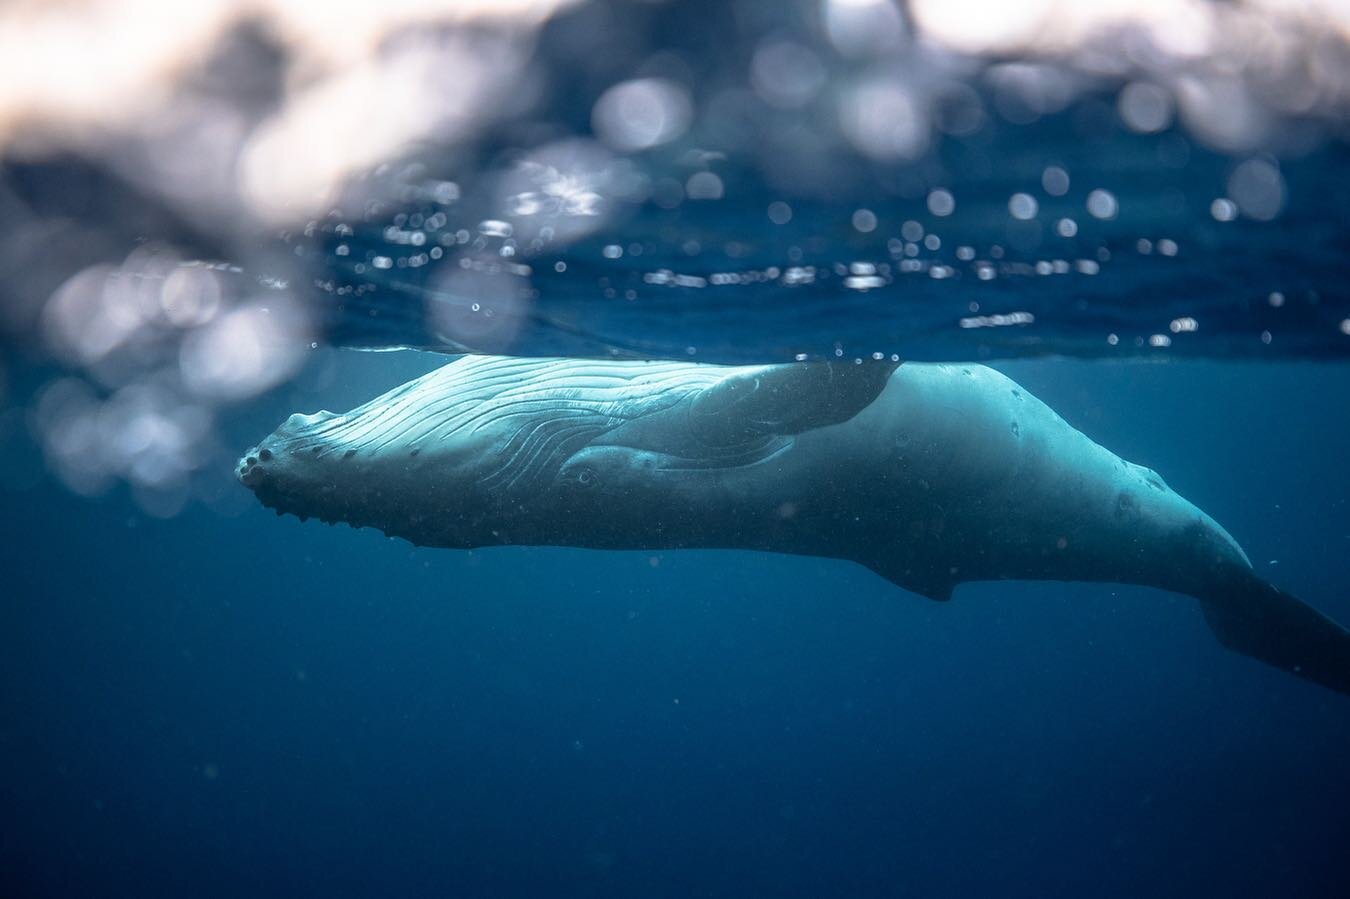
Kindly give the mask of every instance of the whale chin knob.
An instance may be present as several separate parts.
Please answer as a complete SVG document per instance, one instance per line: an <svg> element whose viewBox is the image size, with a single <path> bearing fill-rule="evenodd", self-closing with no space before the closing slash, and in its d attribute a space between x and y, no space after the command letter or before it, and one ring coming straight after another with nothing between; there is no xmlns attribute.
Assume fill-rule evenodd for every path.
<svg viewBox="0 0 1350 899"><path fill-rule="evenodd" d="M272 460L272 453L265 449L260 450L254 449L239 460L235 470L236 475L241 484L256 492L259 487L265 482L267 471L263 463Z"/></svg>

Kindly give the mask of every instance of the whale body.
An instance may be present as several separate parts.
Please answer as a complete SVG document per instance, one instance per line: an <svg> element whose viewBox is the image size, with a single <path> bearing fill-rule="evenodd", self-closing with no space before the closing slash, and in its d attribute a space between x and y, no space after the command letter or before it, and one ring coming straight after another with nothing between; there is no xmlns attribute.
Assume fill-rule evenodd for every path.
<svg viewBox="0 0 1350 899"><path fill-rule="evenodd" d="M418 545L463 548L497 545L561 545L602 549L732 548L831 557L859 562L908 591L945 601L958 583L1007 579L1095 581L1146 585L1197 597L1212 630L1226 646L1344 693L1350 693L1350 633L1311 607L1259 579L1237 543L1218 523L1174 491L1152 470L1127 462L1088 438L1006 376L984 366L875 363L813 363L736 367L687 363L465 356L347 412L292 416L239 461L237 477L275 511L375 528Z"/></svg>

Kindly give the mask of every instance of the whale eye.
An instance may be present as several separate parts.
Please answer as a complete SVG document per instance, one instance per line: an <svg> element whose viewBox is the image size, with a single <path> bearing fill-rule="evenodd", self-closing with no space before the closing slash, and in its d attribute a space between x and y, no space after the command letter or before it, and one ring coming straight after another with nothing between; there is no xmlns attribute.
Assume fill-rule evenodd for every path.
<svg viewBox="0 0 1350 899"><path fill-rule="evenodd" d="M570 483L583 488L590 488L594 486L599 482L598 473L591 466L581 466L566 474L566 478Z"/></svg>

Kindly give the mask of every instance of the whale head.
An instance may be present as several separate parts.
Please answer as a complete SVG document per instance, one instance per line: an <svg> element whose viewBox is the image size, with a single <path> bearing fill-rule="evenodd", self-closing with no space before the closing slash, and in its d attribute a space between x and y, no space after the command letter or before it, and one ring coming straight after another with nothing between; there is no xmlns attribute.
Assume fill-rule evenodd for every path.
<svg viewBox="0 0 1350 899"><path fill-rule="evenodd" d="M303 521L313 517L328 523L377 528L392 536L422 535L426 542L459 545L446 530L455 528L472 503L459 493L453 455L445 443L411 440L398 428L378 419L379 410L362 407L341 415L325 411L293 415L239 459L234 470L237 478L262 504L280 514L293 514ZM427 476L434 469L441 477Z"/></svg>
<svg viewBox="0 0 1350 899"><path fill-rule="evenodd" d="M241 456L234 470L238 480L255 494L259 501L279 514L292 513L304 519L312 515L327 520L347 520L353 501L355 467L349 464L355 453L349 455L331 435L344 423L344 418L326 410L311 414L294 413L273 432Z"/></svg>
<svg viewBox="0 0 1350 899"><path fill-rule="evenodd" d="M450 365L395 388L345 413L294 414L239 458L234 474L263 504L281 514L380 529L388 534L432 545L460 546L493 538L476 538L476 520L487 511L492 485L483 485L484 461L495 459L499 436L489 429L472 428L483 398L470 391L456 391Z"/></svg>

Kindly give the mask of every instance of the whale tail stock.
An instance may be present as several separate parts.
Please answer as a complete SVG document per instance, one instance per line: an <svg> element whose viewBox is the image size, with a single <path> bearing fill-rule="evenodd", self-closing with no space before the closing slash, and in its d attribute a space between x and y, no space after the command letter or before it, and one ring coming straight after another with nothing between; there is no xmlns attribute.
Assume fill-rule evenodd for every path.
<svg viewBox="0 0 1350 899"><path fill-rule="evenodd" d="M1257 577L1252 571L1246 570L1222 579L1220 584L1199 594L1205 620L1220 642L1228 648L1346 695L1350 695L1350 631L1309 605Z"/></svg>

